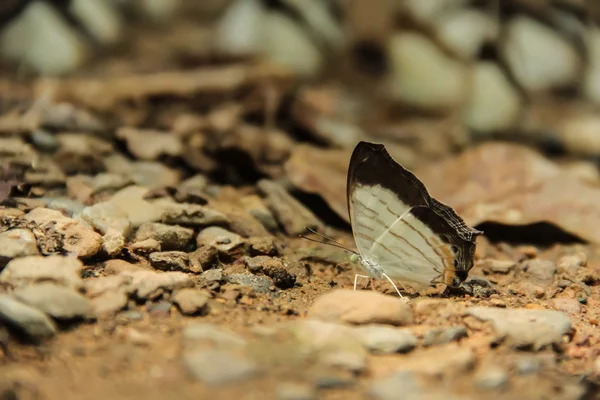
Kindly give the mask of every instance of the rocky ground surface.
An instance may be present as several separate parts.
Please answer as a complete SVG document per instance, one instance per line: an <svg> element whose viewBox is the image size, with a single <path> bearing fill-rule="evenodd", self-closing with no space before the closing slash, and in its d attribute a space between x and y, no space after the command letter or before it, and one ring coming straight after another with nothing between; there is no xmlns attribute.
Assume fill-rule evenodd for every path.
<svg viewBox="0 0 600 400"><path fill-rule="evenodd" d="M359 130L350 95L335 84L313 84L300 87L287 70L260 61L209 59L192 51L189 33L176 39L151 31L128 53L106 58L74 77L19 81L0 77L0 348L0 399L13 399L307 399L595 399L600 391L600 212L600 175L593 162L566 157L552 159L525 145L496 142L474 143L453 118L420 118L390 123L387 129ZM470 277L471 292L403 286L401 299L388 282L359 281L359 291L351 290L357 268L344 251L298 238L309 226L354 249L346 209L345 186L349 155L358 139L384 142L395 159L414 170L436 197L453 206L468 224L482 228Z"/></svg>

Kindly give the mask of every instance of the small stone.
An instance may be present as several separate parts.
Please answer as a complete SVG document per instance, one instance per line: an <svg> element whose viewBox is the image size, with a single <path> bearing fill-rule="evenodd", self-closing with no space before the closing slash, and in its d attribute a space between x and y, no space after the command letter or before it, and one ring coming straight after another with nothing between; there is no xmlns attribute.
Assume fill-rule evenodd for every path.
<svg viewBox="0 0 600 400"><path fill-rule="evenodd" d="M224 385L245 380L254 377L260 373L260 368L256 363L242 356L238 355L222 350L201 349L184 354L183 359L183 363L191 375L196 379L208 385Z"/></svg>
<svg viewBox="0 0 600 400"><path fill-rule="evenodd" d="M223 279L223 274L222 269L209 269L201 274L199 278L203 281L209 284L211 284L217 282L221 282Z"/></svg>
<svg viewBox="0 0 600 400"><path fill-rule="evenodd" d="M68 257L56 255L45 256L28 256L11 260L0 274L0 282L6 283L15 286L44 281L51 281L64 286L74 288L78 288L82 286L81 272L83 269L83 264L75 257Z"/></svg>
<svg viewBox="0 0 600 400"><path fill-rule="evenodd" d="M215 267L219 261L218 256L218 251L216 247L210 246L204 246L197 249L193 252L189 254L189 266L190 272L198 273L209 270Z"/></svg>
<svg viewBox="0 0 600 400"><path fill-rule="evenodd" d="M136 157L143 160L156 160L160 155L179 156L183 151L183 145L179 136L171 134L168 132L162 132L154 130L133 128L129 127L122 127L117 130L116 134L119 139L125 140L128 150Z"/></svg>
<svg viewBox="0 0 600 400"><path fill-rule="evenodd" d="M125 239L131 234L131 225L126 212L117 205L110 202L101 202L85 208L81 213L81 218L95 229L102 234L106 234L110 230L118 231Z"/></svg>
<svg viewBox="0 0 600 400"><path fill-rule="evenodd" d="M179 251L166 251L164 252L155 252L150 254L149 257L150 262L154 268L166 271L189 271L189 257L187 253Z"/></svg>
<svg viewBox="0 0 600 400"><path fill-rule="evenodd" d="M105 294L107 292L112 292L120 290L125 290L126 286L130 284L131 278L124 276L120 275L114 276L104 276L96 277L92 279L88 279L84 281L84 285L85 291L87 297L92 298Z"/></svg>
<svg viewBox="0 0 600 400"><path fill-rule="evenodd" d="M244 196L241 200L242 205L246 211L260 222L267 230L272 231L276 231L278 226L276 219L260 197L255 195L251 195L249 196Z"/></svg>
<svg viewBox="0 0 600 400"><path fill-rule="evenodd" d="M23 303L42 311L56 319L63 320L70 320L79 318L83 318L90 315L90 305L87 299L72 289L61 286L51 283L40 283L19 288L12 293L14 297Z"/></svg>
<svg viewBox="0 0 600 400"><path fill-rule="evenodd" d="M155 204L160 204L162 208L161 222L172 225L185 225L189 226L202 227L214 225L225 225L229 223L228 219L224 214L206 207L194 204L184 203L175 203L171 201L165 201L162 199Z"/></svg>
<svg viewBox="0 0 600 400"><path fill-rule="evenodd" d="M139 242L148 239L154 239L160 243L160 248L165 251L178 250L185 251L192 239L194 233L193 229L178 226L149 222L141 225L135 235L135 240Z"/></svg>
<svg viewBox="0 0 600 400"><path fill-rule="evenodd" d="M43 254L49 254L66 251L82 258L90 257L96 254L100 249L102 245L102 239L100 235L82 223L72 218L65 217L61 212L44 208L36 208L28 213L24 218L28 223L35 235L40 249Z"/></svg>
<svg viewBox="0 0 600 400"><path fill-rule="evenodd" d="M556 266L553 262L546 260L533 259L525 262L523 266L524 271L528 274L529 281L534 284L543 287L547 287L552 283L554 276L556 272Z"/></svg>
<svg viewBox="0 0 600 400"><path fill-rule="evenodd" d="M316 390L311 386L306 384L287 382L285 382L278 385L275 391L275 398L278 400L312 400L316 398Z"/></svg>
<svg viewBox="0 0 600 400"><path fill-rule="evenodd" d="M110 228L102 237L102 249L108 256L115 257L121 253L125 246L126 240L124 236L119 232Z"/></svg>
<svg viewBox="0 0 600 400"><path fill-rule="evenodd" d="M317 298L311 307L308 312L308 316L325 321L336 322L341 322L353 324L386 324L398 326L412 324L413 320L413 314L410 306L400 299L374 292L338 289L329 292Z"/></svg>
<svg viewBox="0 0 600 400"><path fill-rule="evenodd" d="M556 298L552 300L554 308L558 311L565 312L571 314L579 314L581 311L581 303L577 299L565 298Z"/></svg>
<svg viewBox="0 0 600 400"><path fill-rule="evenodd" d="M244 286L250 287L257 292L262 293L266 293L273 284L272 280L270 278L263 276L257 276L249 274L231 274L226 276L227 282Z"/></svg>
<svg viewBox="0 0 600 400"><path fill-rule="evenodd" d="M369 325L356 328L358 335L366 349L374 353L382 354L397 353L405 353L410 351L416 347L417 343L416 337L409 332L388 326Z"/></svg>
<svg viewBox="0 0 600 400"><path fill-rule="evenodd" d="M248 268L252 273L262 273L272 279L275 285L281 289L287 289L293 287L296 281L296 276L288 271L284 264L280 259L266 256L257 256L255 257L247 257L245 261Z"/></svg>
<svg viewBox="0 0 600 400"><path fill-rule="evenodd" d="M189 325L184 328L182 334L184 345L187 348L202 344L208 344L214 347L226 349L239 348L243 348L246 344L246 340L242 337L233 332L210 323L201 322Z"/></svg>
<svg viewBox="0 0 600 400"><path fill-rule="evenodd" d="M147 239L142 241L133 243L129 246L129 250L135 254L144 255L148 255L155 252L160 252L161 248L160 244L157 240L153 239Z"/></svg>
<svg viewBox="0 0 600 400"><path fill-rule="evenodd" d="M426 333L423 342L424 346L428 346L444 344L456 341L462 338L467 337L467 329L463 326L457 326L453 327L432 330Z"/></svg>
<svg viewBox="0 0 600 400"><path fill-rule="evenodd" d="M422 384L416 376L412 372L406 371L401 371L383 379L379 379L373 382L370 386L368 393L371 398L378 400L391 400L398 399L401 392L402 394L402 398L409 399L421 399L423 390Z"/></svg>
<svg viewBox="0 0 600 400"><path fill-rule="evenodd" d="M104 273L111 275L118 274L125 271L135 271L144 270L144 268L138 265L127 262L123 260L114 259L112 260L107 260L104 264Z"/></svg>
<svg viewBox="0 0 600 400"><path fill-rule="evenodd" d="M144 198L149 189L145 187L137 186L132 185L124 188L114 194L113 195L108 202L116 206L125 213L133 228L139 227L146 222L155 222L160 220L163 211L161 206L153 203Z"/></svg>
<svg viewBox="0 0 600 400"><path fill-rule="evenodd" d="M151 335L147 333L143 333L133 328L129 328L126 332L126 337L129 342L135 345L140 346L148 346L154 341Z"/></svg>
<svg viewBox="0 0 600 400"><path fill-rule="evenodd" d="M120 274L131 279L130 287L131 293L135 295L139 300L153 299L164 293L179 289L193 286L194 284L191 276L182 272L164 272L144 271L125 271Z"/></svg>
<svg viewBox="0 0 600 400"><path fill-rule="evenodd" d="M541 363L539 359L532 357L526 357L518 360L517 365L517 372L521 375L529 375L538 372L541 368Z"/></svg>
<svg viewBox="0 0 600 400"><path fill-rule="evenodd" d="M4 267L10 260L15 258L34 255L39 255L39 252L36 239L33 233L27 229L14 229L0 233L0 269Z"/></svg>
<svg viewBox="0 0 600 400"><path fill-rule="evenodd" d="M150 304L147 308L147 312L148 310L149 314L155 317L167 317L170 315L172 306L173 305L169 302L165 301L161 301L159 302Z"/></svg>
<svg viewBox="0 0 600 400"><path fill-rule="evenodd" d="M214 247L225 254L242 245L243 241L241 236L219 227L214 226L203 229L198 235L196 239L196 243L198 247L208 246Z"/></svg>
<svg viewBox="0 0 600 400"><path fill-rule="evenodd" d="M474 384L478 389L483 390L488 390L499 389L504 387L508 384L509 376L507 372L503 369L499 367L486 367L481 370L477 372L474 378Z"/></svg>
<svg viewBox="0 0 600 400"><path fill-rule="evenodd" d="M413 353L409 356L405 356L397 359L398 363L396 367L397 371L407 371L434 377L438 377L456 376L464 373L472 369L475 364L475 355L470 347L460 347L454 344L441 347L435 347L418 352Z"/></svg>
<svg viewBox="0 0 600 400"><path fill-rule="evenodd" d="M56 335L56 327L52 320L42 312L36 309L22 303L10 296L0 294L0 320L13 327L21 331L31 338L38 340L48 337Z"/></svg>
<svg viewBox="0 0 600 400"><path fill-rule="evenodd" d="M192 315L206 312L208 308L208 302L210 295L203 291L189 288L185 288L178 291L173 295L172 300L179 308L183 315Z"/></svg>
<svg viewBox="0 0 600 400"><path fill-rule="evenodd" d="M491 321L498 336L505 339L510 345L516 348L532 347L538 349L548 345L562 343L562 338L571 328L571 323L568 317L565 313L553 310L535 309L505 309L482 307L472 307L467 310L468 314L478 319L482 320Z"/></svg>
<svg viewBox="0 0 600 400"><path fill-rule="evenodd" d="M247 238L246 242L249 248L250 254L253 256L263 255L272 256L276 256L280 253L278 243L274 237L252 237L248 239Z"/></svg>
<svg viewBox="0 0 600 400"><path fill-rule="evenodd" d="M263 179L258 182L258 187L264 194L266 204L277 220L283 227L286 233L292 237L305 232L307 227L318 230L323 226L322 222L307 208L290 194L284 187L270 180Z"/></svg>
<svg viewBox="0 0 600 400"><path fill-rule="evenodd" d="M100 295L95 297L90 300L90 306L94 313L97 317L106 316L110 316L115 314L127 306L129 299L127 293L124 291L119 290L117 291L108 291Z"/></svg>
<svg viewBox="0 0 600 400"><path fill-rule="evenodd" d="M508 260L498 260L490 259L486 260L482 263L482 267L485 271L489 271L491 273L507 274L516 267L516 263L512 261Z"/></svg>
<svg viewBox="0 0 600 400"><path fill-rule="evenodd" d="M564 256L559 259L557 264L559 272L573 272L578 269L587 265L587 257L586 253L581 252L576 254Z"/></svg>

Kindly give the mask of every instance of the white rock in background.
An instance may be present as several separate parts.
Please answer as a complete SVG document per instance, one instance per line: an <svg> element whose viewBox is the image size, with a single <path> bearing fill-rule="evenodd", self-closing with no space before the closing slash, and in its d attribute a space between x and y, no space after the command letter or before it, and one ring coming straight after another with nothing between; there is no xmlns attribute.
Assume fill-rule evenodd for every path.
<svg viewBox="0 0 600 400"><path fill-rule="evenodd" d="M468 0L404 0L402 3L405 8L412 17L422 22L428 22L432 23L440 13L456 9L466 4Z"/></svg>
<svg viewBox="0 0 600 400"><path fill-rule="evenodd" d="M503 131L515 126L521 114L522 100L519 94L509 81L504 73L496 63L490 62L480 62L473 68L472 73L471 93L463 115L463 120L469 128L479 132L492 132Z"/></svg>
<svg viewBox="0 0 600 400"><path fill-rule="evenodd" d="M82 38L64 22L58 12L47 3L37 1L30 4L21 16L4 31L0 37L0 54L16 62L24 64L43 74L60 74L68 72L81 65L87 57L88 49Z"/></svg>
<svg viewBox="0 0 600 400"><path fill-rule="evenodd" d="M139 11L145 16L156 22L164 22L170 20L175 15L181 4L181 0L138 0L136 5ZM81 0L85 2L90 0Z"/></svg>
<svg viewBox="0 0 600 400"><path fill-rule="evenodd" d="M569 153L581 155L594 156L600 155L600 117L595 113L573 115L568 118L564 118L556 128L559 133L559 137L562 144Z"/></svg>
<svg viewBox="0 0 600 400"><path fill-rule="evenodd" d="M72 12L100 43L108 45L116 43L121 36L123 27L117 10L106 0L72 0L71 5Z"/></svg>
<svg viewBox="0 0 600 400"><path fill-rule="evenodd" d="M469 60L475 58L482 46L487 41L492 41L497 38L499 30L498 21L485 13L474 9L461 9L441 16L435 26L436 34L440 41L459 56Z"/></svg>
<svg viewBox="0 0 600 400"><path fill-rule="evenodd" d="M540 91L576 83L581 71L581 60L574 47L564 38L551 28L524 16L519 16L509 22L506 28L506 39L502 41L500 49L503 56L518 82L528 91Z"/></svg>
<svg viewBox="0 0 600 400"><path fill-rule="evenodd" d="M279 12L273 11L269 11L264 16L261 22L262 28L259 42L260 48L270 59L293 70L299 75L308 77L313 76L319 73L323 66L324 60L320 50L301 26L296 23L290 18Z"/></svg>
<svg viewBox="0 0 600 400"><path fill-rule="evenodd" d="M398 99L420 107L432 109L453 107L459 105L466 96L468 72L466 67L459 62L448 57L429 39L418 33L403 32L393 36L388 45L388 53L390 57L391 71L391 94Z"/></svg>
<svg viewBox="0 0 600 400"><path fill-rule="evenodd" d="M593 102L600 103L600 29L595 27L588 30L586 37L586 45L588 58L583 80L583 91L586 97Z"/></svg>
<svg viewBox="0 0 600 400"><path fill-rule="evenodd" d="M339 48L344 44L345 40L344 33L341 26L335 19L329 8L329 2L321 0L284 0L285 3L299 12L310 28L311 31L316 34L325 42L333 48Z"/></svg>
<svg viewBox="0 0 600 400"><path fill-rule="evenodd" d="M217 50L223 53L233 55L246 55L258 52L261 33L261 24L266 12L265 8L259 0L235 0L227 9L218 23L215 33L215 42Z"/></svg>

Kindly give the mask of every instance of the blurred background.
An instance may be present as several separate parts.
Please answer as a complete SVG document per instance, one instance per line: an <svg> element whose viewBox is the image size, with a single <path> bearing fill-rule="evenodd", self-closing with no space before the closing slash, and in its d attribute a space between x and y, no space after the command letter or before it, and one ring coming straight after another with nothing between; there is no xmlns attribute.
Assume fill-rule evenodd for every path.
<svg viewBox="0 0 600 400"><path fill-rule="evenodd" d="M72 174L130 169L130 160L164 161L160 170L143 171L129 177L139 184L166 185L199 172L225 184L244 185L265 176L298 187L309 193L323 192L332 181L315 182L315 170L335 170L342 176L339 187L329 189L343 192L348 153L360 139L384 142L396 159L410 169L462 152L471 145L492 140L515 142L539 150L586 181L598 182L597 159L600 154L600 117L596 111L600 100L600 7L596 2L580 0L52 0L5 0L0 3L0 134L33 145L36 151L24 155L15 150L9 156L12 170L4 174L20 182L28 171L38 175L28 183L41 186L38 195L46 194ZM323 195L339 216L345 215L345 201ZM299 143L340 153L297 152ZM177 139L168 139L128 128L170 132ZM127 148L117 155L106 142Z"/></svg>

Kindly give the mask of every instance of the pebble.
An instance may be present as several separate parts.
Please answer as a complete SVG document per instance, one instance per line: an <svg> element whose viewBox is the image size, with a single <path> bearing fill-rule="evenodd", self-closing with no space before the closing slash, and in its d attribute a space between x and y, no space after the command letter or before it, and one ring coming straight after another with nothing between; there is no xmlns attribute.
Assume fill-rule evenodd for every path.
<svg viewBox="0 0 600 400"><path fill-rule="evenodd" d="M133 243L129 247L129 249L132 253L142 255L148 255L152 253L159 252L161 251L161 247L160 243L156 240L151 238L145 240Z"/></svg>
<svg viewBox="0 0 600 400"><path fill-rule="evenodd" d="M149 260L154 268L166 271L182 271L187 272L189 269L189 257L187 253L180 251L166 251L162 252L154 252L149 255Z"/></svg>
<svg viewBox="0 0 600 400"><path fill-rule="evenodd" d="M403 371L392 374L391 376L381 379L375 380L370 386L368 393L369 397L378 400L395 400L400 398L404 400L418 400L423 398L423 388L422 384L416 376L412 372L406 371Z"/></svg>
<svg viewBox="0 0 600 400"><path fill-rule="evenodd" d="M452 344L441 347L436 347L413 353L409 356L405 356L397 360L396 371L407 371L434 377L442 377L463 374L473 368L476 360L475 355L470 347L460 347L455 344Z"/></svg>
<svg viewBox="0 0 600 400"><path fill-rule="evenodd" d="M215 283L221 282L223 279L223 274L222 269L210 269L206 271L205 271L200 275L199 279L210 285L210 284Z"/></svg>
<svg viewBox="0 0 600 400"><path fill-rule="evenodd" d="M453 327L432 330L426 333L423 340L423 345L428 346L444 344L459 340L467 336L467 329L463 326L457 326Z"/></svg>
<svg viewBox="0 0 600 400"><path fill-rule="evenodd" d="M261 371L258 365L254 362L242 356L224 350L203 349L192 352L186 352L183 356L183 362L185 367L194 378L206 384L213 385L224 385L242 381L257 376Z"/></svg>
<svg viewBox="0 0 600 400"><path fill-rule="evenodd" d="M207 246L216 248L219 252L227 253L241 246L244 242L241 236L237 234L217 226L212 226L204 229L197 235L196 240L197 247Z"/></svg>
<svg viewBox="0 0 600 400"><path fill-rule="evenodd" d="M521 359L517 361L516 366L518 374L522 376L532 374L538 372L541 368L541 362L539 359L531 357L527 357Z"/></svg>
<svg viewBox="0 0 600 400"><path fill-rule="evenodd" d="M524 271L527 272L528 277L528 281L536 285L545 287L550 285L552 283L554 276L556 272L556 265L552 261L536 259L532 259L525 262L523 266Z"/></svg>
<svg viewBox="0 0 600 400"><path fill-rule="evenodd" d="M285 382L278 385L275 391L275 398L278 400L312 400L316 398L316 393L315 389L311 386L307 384L289 382Z"/></svg>
<svg viewBox="0 0 600 400"><path fill-rule="evenodd" d="M508 260L500 260L490 259L484 261L482 267L486 270L492 273L507 274L513 269L515 268L516 264L515 262Z"/></svg>
<svg viewBox="0 0 600 400"><path fill-rule="evenodd" d="M112 257L116 257L120 255L125 246L126 241L125 237L118 231L113 229L109 229L102 237L102 249L108 256Z"/></svg>
<svg viewBox="0 0 600 400"><path fill-rule="evenodd" d="M45 256L30 256L18 258L11 260L0 274L0 282L6 283L16 287L24 284L42 281L51 281L67 287L77 288L82 286L81 272L83 269L83 264L75 257L68 257L56 255Z"/></svg>
<svg viewBox="0 0 600 400"><path fill-rule="evenodd" d="M385 324L399 326L413 324L413 313L410 307L404 300L394 297L371 291L357 291L341 289L337 289L329 292L317 298L307 313L309 317L332 322L340 322L354 324Z"/></svg>
<svg viewBox="0 0 600 400"><path fill-rule="evenodd" d="M559 259L557 263L558 268L559 272L572 272L578 269L587 265L587 257L586 253L581 252L576 254L564 256Z"/></svg>
<svg viewBox="0 0 600 400"><path fill-rule="evenodd" d="M216 247L210 246L204 246L197 249L193 252L189 254L190 265L189 266L190 272L197 273L204 271L209 270L213 268L217 265L219 261L218 256L218 251Z"/></svg>
<svg viewBox="0 0 600 400"><path fill-rule="evenodd" d="M175 203L171 201L166 201L162 199L156 202L156 204L160 204L162 208L162 213L160 219L163 223L175 225L182 225L200 227L216 225L225 225L229 223L228 218L222 213L200 205L187 203Z"/></svg>
<svg viewBox="0 0 600 400"><path fill-rule="evenodd" d="M243 348L246 344L246 340L242 337L233 332L210 323L201 322L188 325L183 330L182 335L184 346L187 348L194 345L207 343L214 347L226 349L239 348Z"/></svg>
<svg viewBox="0 0 600 400"><path fill-rule="evenodd" d="M56 327L52 320L41 311L20 302L14 298L8 295L4 295L0 294L0 319L10 325L25 333L29 338L38 340L56 335Z"/></svg>
<svg viewBox="0 0 600 400"><path fill-rule="evenodd" d="M11 259L21 257L35 255L39 255L39 252L36 239L33 233L28 229L14 229L0 233L0 268L4 267Z"/></svg>
<svg viewBox="0 0 600 400"><path fill-rule="evenodd" d="M96 254L100 249L102 245L102 237L80 221L64 216L61 212L44 208L36 208L25 215L24 219L32 229L36 237L39 248L43 254L50 254L62 251L68 252L82 258L90 257Z"/></svg>
<svg viewBox="0 0 600 400"><path fill-rule="evenodd" d="M81 214L81 218L95 229L102 234L106 234L109 230L113 230L119 233L122 237L126 238L130 235L132 228L126 212L117 205L109 202L101 202L84 208Z"/></svg>
<svg viewBox="0 0 600 400"><path fill-rule="evenodd" d="M271 256L276 256L281 253L279 249L280 245L274 237L268 236L255 236L247 239L246 241L252 256L262 255Z"/></svg>
<svg viewBox="0 0 600 400"><path fill-rule="evenodd" d="M553 310L535 309L504 309L485 307L472 307L467 310L468 314L480 320L491 321L498 336L506 340L508 344L516 348L524 348L531 347L538 349L548 345L561 343L563 335L567 333L571 328L571 323L568 317L565 313Z"/></svg>
<svg viewBox="0 0 600 400"><path fill-rule="evenodd" d="M129 297L124 291L118 290L120 291L110 291L91 299L90 302L90 306L94 313L97 317L113 315L126 307L128 303Z"/></svg>
<svg viewBox="0 0 600 400"><path fill-rule="evenodd" d="M552 300L554 308L558 311L565 312L571 314L579 314L582 308L581 304L577 299L567 298L556 298Z"/></svg>
<svg viewBox="0 0 600 400"><path fill-rule="evenodd" d="M204 291L190 288L186 288L178 291L173 295L172 300L179 308L182 314L189 315L204 313L208 310L208 303L210 296L210 294Z"/></svg>
<svg viewBox="0 0 600 400"><path fill-rule="evenodd" d="M407 331L392 327L383 325L367 325L356 328L359 337L366 349L374 353L382 354L399 353L403 353L408 352L415 348L417 344L417 340L414 335Z"/></svg>
<svg viewBox="0 0 600 400"><path fill-rule="evenodd" d="M509 376L507 372L503 369L499 367L492 366L488 367L485 367L476 373L474 379L474 385L480 390L490 390L503 388L507 385L509 380Z"/></svg>
<svg viewBox="0 0 600 400"><path fill-rule="evenodd" d="M269 292L269 288L274 284L271 279L265 276L257 276L249 274L230 274L225 277L227 282L244 286L250 287L257 292L262 293Z"/></svg>
<svg viewBox="0 0 600 400"><path fill-rule="evenodd" d="M148 313L152 316L157 317L168 317L171 313L172 304L170 302L166 301L161 301L159 302L150 304L147 308Z"/></svg>
<svg viewBox="0 0 600 400"><path fill-rule="evenodd" d="M135 295L139 300L153 299L163 293L179 289L194 286L193 278L188 274L180 272L165 272L143 271L125 271L120 275L131 278L131 293Z"/></svg>
<svg viewBox="0 0 600 400"><path fill-rule="evenodd" d="M145 187L137 186L132 185L124 188L113 194L113 195L108 202L116 206L124 212L130 222L132 227L134 228L138 227L147 222L152 222L159 221L161 217L162 211L161 207L149 201L144 198L149 189Z"/></svg>
<svg viewBox="0 0 600 400"><path fill-rule="evenodd" d="M343 369L348 371L359 372L367 368L367 355L366 344L375 342L374 338L375 334L370 335L371 341L369 342L360 336L359 332L351 327L340 324L327 322L311 319L290 322L286 327L288 330L298 342L295 346L291 346L295 349L303 349L313 354L320 364L329 367L334 367Z"/></svg>
<svg viewBox="0 0 600 400"><path fill-rule="evenodd" d="M117 130L116 136L125 141L128 149L136 158L144 160L156 160L160 155L179 156L183 151L183 145L179 136L170 134L171 133L147 129L140 129L128 127L122 127Z"/></svg>
<svg viewBox="0 0 600 400"><path fill-rule="evenodd" d="M140 226L135 235L135 241L139 242L148 239L153 239L160 243L160 248L165 251L178 250L185 251L191 242L194 233L193 229L183 227L174 225L168 225L160 223L148 222Z"/></svg>
<svg viewBox="0 0 600 400"><path fill-rule="evenodd" d="M13 296L21 302L44 312L54 318L61 320L70 320L79 318L83 318L90 315L91 308L88 300L73 289L51 283L40 283L38 284L30 285L19 288L13 292Z"/></svg>
<svg viewBox="0 0 600 400"><path fill-rule="evenodd" d="M247 257L245 260L246 265L252 273L261 273L273 279L274 284L281 289L293 288L296 281L296 276L288 271L281 259L267 256L257 256L255 257Z"/></svg>

